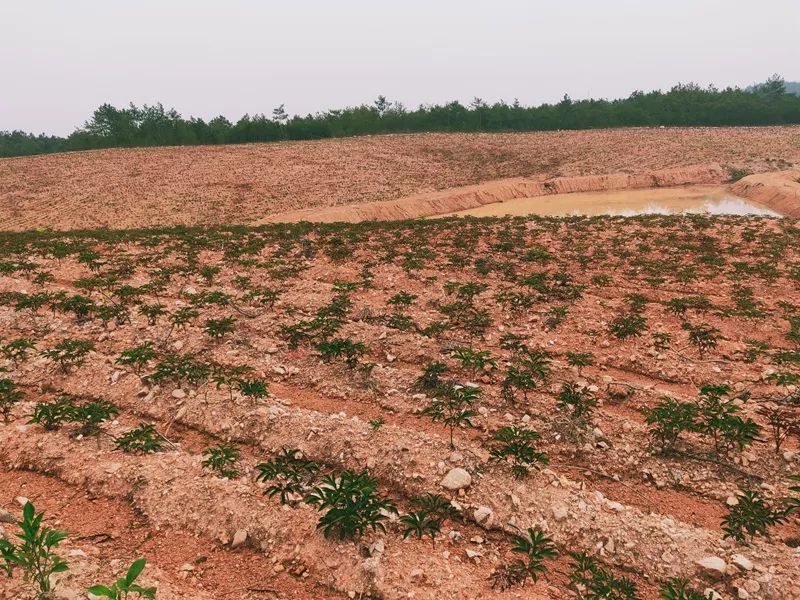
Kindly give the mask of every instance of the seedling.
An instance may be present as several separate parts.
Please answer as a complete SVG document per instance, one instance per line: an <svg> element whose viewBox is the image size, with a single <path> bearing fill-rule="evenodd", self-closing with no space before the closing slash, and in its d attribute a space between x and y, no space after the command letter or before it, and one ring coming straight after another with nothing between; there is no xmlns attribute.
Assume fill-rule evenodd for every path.
<svg viewBox="0 0 800 600"><path fill-rule="evenodd" d="M376 431L381 428L385 424L385 420L380 416L376 418L369 421L368 423L372 431Z"/></svg>
<svg viewBox="0 0 800 600"><path fill-rule="evenodd" d="M710 350L715 349L722 338L720 331L716 328L706 324L702 324L694 326L689 323L685 323L681 326L689 333L689 340L699 351L701 356L705 354Z"/></svg>
<svg viewBox="0 0 800 600"><path fill-rule="evenodd" d="M133 367L135 373L140 374L143 368L147 366L152 360L156 358L157 353L153 346L153 342L146 341L138 346L122 351L115 363Z"/></svg>
<svg viewBox="0 0 800 600"><path fill-rule="evenodd" d="M67 536L66 532L49 528L42 525L43 513L36 514L33 504L29 502L23 507L23 519L17 523L22 532L15 536L21 541L16 544L7 539L0 538L0 556L3 560L3 568L10 576L15 568L20 568L23 572L25 582L31 584L36 590L39 598L49 597L55 586L50 576L69 570L67 563L53 551Z"/></svg>
<svg viewBox="0 0 800 600"><path fill-rule="evenodd" d="M582 369L586 367L594 365L594 355L590 352L584 352L580 353L574 352L566 352L567 363L571 366L577 368L579 377L582 375Z"/></svg>
<svg viewBox="0 0 800 600"><path fill-rule="evenodd" d="M162 437L156 430L152 424L142 424L136 428L117 438L115 441L117 448L125 452L132 453L137 452L145 454L159 452L163 449L162 442Z"/></svg>
<svg viewBox="0 0 800 600"><path fill-rule="evenodd" d="M516 568L530 577L533 582L537 581L539 576L547 570L543 562L547 559L551 559L557 557L557 551L550 537L546 536L542 531L528 528L527 535L517 535L513 537L513 552L524 554L526 558L515 561L519 566Z"/></svg>
<svg viewBox="0 0 800 600"><path fill-rule="evenodd" d="M646 413L646 423L651 426L650 433L651 437L660 445L662 454L675 450L681 434L685 432L691 432L696 430L696 420L698 412L697 405L693 403L680 402L670 398L663 398L653 409Z"/></svg>
<svg viewBox="0 0 800 600"><path fill-rule="evenodd" d="M591 392L575 383L564 383L557 397L557 405L561 408L570 411L570 420L574 426L580 429L586 428L591 422L594 409L597 405L597 400Z"/></svg>
<svg viewBox="0 0 800 600"><path fill-rule="evenodd" d="M4 357L12 361L15 366L29 355L30 350L34 350L36 346L33 340L24 338L20 338L10 342L2 347L2 353Z"/></svg>
<svg viewBox="0 0 800 600"><path fill-rule="evenodd" d="M660 594L661 600L714 600L715 594L710 591L706 594L697 591L690 587L690 583L688 579L680 578L671 578L668 582L663 585L660 590Z"/></svg>
<svg viewBox="0 0 800 600"><path fill-rule="evenodd" d="M42 355L52 360L53 362L58 364L62 372L67 372L71 367L81 365L90 351L94 350L94 345L91 341L87 340L66 339L59 343L51 349L43 351Z"/></svg>
<svg viewBox="0 0 800 600"><path fill-rule="evenodd" d="M743 490L738 495L738 503L731 507L729 514L722 520L723 539L732 538L740 542L745 542L748 536L767 535L767 528L782 522L785 518L784 512L774 510L766 504L765 500L758 492L750 490Z"/></svg>
<svg viewBox="0 0 800 600"><path fill-rule="evenodd" d="M477 414L472 410L480 395L480 389L472 386L453 385L439 390L436 398L432 399L429 405L423 409L422 414L428 415L435 421L440 421L449 428L450 436L450 447L455 450L454 437L454 429L473 426L471 419Z"/></svg>
<svg viewBox="0 0 800 600"><path fill-rule="evenodd" d="M637 592L636 585L626 577L618 578L611 572L599 566L594 558L584 553L571 552L570 556L573 561L571 565L572 569L570 580L580 589L584 590L582 597L593 600L637 600Z"/></svg>
<svg viewBox="0 0 800 600"><path fill-rule="evenodd" d="M529 475L531 466L548 464L549 460L546 454L536 451L531 444L541 437L535 430L521 429L514 426L506 426L495 432L492 437L495 442L495 446L490 453L492 460L511 461L513 476L518 479L523 479Z"/></svg>
<svg viewBox="0 0 800 600"><path fill-rule="evenodd" d="M412 534L421 540L427 534L432 540L441 532L442 519L429 515L424 509L416 512L411 512L400 517L400 521L405 527L403 531L403 538L406 539Z"/></svg>
<svg viewBox="0 0 800 600"><path fill-rule="evenodd" d="M90 399L82 404L75 406L69 415L70 421L75 422L80 424L79 434L83 436L87 436L95 434L100 431L100 426L103 422L111 419L119 414L119 410L115 404L103 399Z"/></svg>
<svg viewBox="0 0 800 600"><path fill-rule="evenodd" d="M609 325L609 331L616 337L622 340L634 337L640 337L647 328L647 323L644 317L638 314L629 314L627 315L621 315L612 320Z"/></svg>
<svg viewBox="0 0 800 600"><path fill-rule="evenodd" d="M13 407L24 398L24 393L19 389L13 380L6 378L0 378L0 412L3 416L3 420L7 423L11 414Z"/></svg>
<svg viewBox="0 0 800 600"><path fill-rule="evenodd" d="M228 316L220 319L210 319L206 320L204 330L208 336L215 340L221 340L226 335L234 331L236 319L232 316Z"/></svg>
<svg viewBox="0 0 800 600"><path fill-rule="evenodd" d="M393 502L376 494L377 481L365 472L357 473L347 470L338 476L332 475L326 476L320 485L315 487L306 498L306 502L326 511L319 521L318 526L326 537L336 535L341 539L351 539L363 534L367 529L385 531L384 522L391 513L397 514L397 510Z"/></svg>
<svg viewBox="0 0 800 600"><path fill-rule="evenodd" d="M287 504L304 491L319 471L319 466L311 460L306 459L300 450L284 448L281 453L271 460L256 466L259 474L255 480L265 482L273 481L272 485L266 488L264 493L270 497L279 495L281 504Z"/></svg>
<svg viewBox="0 0 800 600"><path fill-rule="evenodd" d="M442 384L441 376L447 371L447 367L443 362L433 361L424 367L422 375L415 381L413 388L415 389L429 392L437 390Z"/></svg>
<svg viewBox="0 0 800 600"><path fill-rule="evenodd" d="M51 402L38 403L35 407L29 423L35 423L43 426L45 430L52 431L56 430L62 425L70 421L74 412L76 407L72 398L66 395L62 395Z"/></svg>
<svg viewBox="0 0 800 600"><path fill-rule="evenodd" d="M491 354L485 350L479 351L466 348L462 348L452 352L451 356L461 363L462 368L469 370L473 379L479 371L483 371L487 366L493 368L497 368L497 361L491 357Z"/></svg>
<svg viewBox="0 0 800 600"><path fill-rule="evenodd" d="M235 448L226 444L219 444L219 445L208 448L203 451L203 455L207 458L202 462L202 466L215 472L224 478L235 479L239 475L236 465L240 458L240 452Z"/></svg>
<svg viewBox="0 0 800 600"><path fill-rule="evenodd" d="M155 587L150 587L144 588L135 583L137 579L144 569L146 564L146 558L140 558L132 563L125 576L119 579L109 587L101 585L96 585L91 587L86 591L95 596L106 598L110 600L127 600L130 594L136 594L138 598L144 598L151 599L155 597L157 591Z"/></svg>

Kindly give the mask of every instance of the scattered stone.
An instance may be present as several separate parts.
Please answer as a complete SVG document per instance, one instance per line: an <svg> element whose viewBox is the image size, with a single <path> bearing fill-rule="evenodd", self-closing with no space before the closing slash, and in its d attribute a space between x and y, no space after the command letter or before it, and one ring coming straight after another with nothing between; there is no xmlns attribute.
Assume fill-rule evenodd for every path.
<svg viewBox="0 0 800 600"><path fill-rule="evenodd" d="M15 498L15 500L20 506L24 508L30 501L29 499L23 496L19 496Z"/></svg>
<svg viewBox="0 0 800 600"><path fill-rule="evenodd" d="M184 563L179 567L178 571L181 572L191 572L195 570L194 566L188 563Z"/></svg>
<svg viewBox="0 0 800 600"><path fill-rule="evenodd" d="M233 537L231 544L231 548L235 549L244 545L248 538L248 532L240 529L236 531Z"/></svg>
<svg viewBox="0 0 800 600"><path fill-rule="evenodd" d="M173 390L172 394L171 394L173 398L178 399L182 399L186 397L186 392L180 388L176 388L178 389Z"/></svg>
<svg viewBox="0 0 800 600"><path fill-rule="evenodd" d="M717 577L724 576L727 571L727 563L722 558L714 556L708 556L696 561L696 565L702 569L706 574Z"/></svg>
<svg viewBox="0 0 800 600"><path fill-rule="evenodd" d="M450 456L449 459L450 463L458 464L462 462L464 458L463 454L462 453L457 451L453 451Z"/></svg>
<svg viewBox="0 0 800 600"><path fill-rule="evenodd" d="M411 571L410 576L412 580L420 580L424 579L425 575L423 570L418 568Z"/></svg>
<svg viewBox="0 0 800 600"><path fill-rule="evenodd" d="M464 489L470 486L472 481L471 475L464 469L459 467L457 467L450 470L445 476L440 483L441 486L450 491L456 491Z"/></svg>
<svg viewBox="0 0 800 600"><path fill-rule="evenodd" d="M5 523L12 524L17 522L15 521L17 521L15 517L9 513L2 511L0 511L0 523Z"/></svg>
<svg viewBox="0 0 800 600"><path fill-rule="evenodd" d="M557 504L552 507L552 513L553 517L556 522L560 522L564 520L568 517L568 511L567 507L561 504Z"/></svg>
<svg viewBox="0 0 800 600"><path fill-rule="evenodd" d="M745 571L751 571L754 567L753 563L750 559L743 555L739 554L736 554L731 557L732 561L736 566Z"/></svg>
<svg viewBox="0 0 800 600"><path fill-rule="evenodd" d="M493 512L490 508L483 506L476 508L473 514L473 518L477 524L483 527L489 527L493 519Z"/></svg>

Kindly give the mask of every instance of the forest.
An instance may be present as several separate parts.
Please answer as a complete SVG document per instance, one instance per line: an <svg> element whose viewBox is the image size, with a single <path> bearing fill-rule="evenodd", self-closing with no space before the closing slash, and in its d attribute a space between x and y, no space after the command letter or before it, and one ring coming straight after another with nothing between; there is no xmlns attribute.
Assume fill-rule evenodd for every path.
<svg viewBox="0 0 800 600"><path fill-rule="evenodd" d="M0 157L7 157L102 148L226 144L318 139L379 134L427 132L515 132L651 126L750 126L800 124L800 96L792 92L798 87L776 75L762 83L745 89L705 87L694 84L678 84L667 91L633 92L627 98L611 100L599 99L573 100L566 94L559 103L529 106L501 101L491 104L477 97L467 105L454 101L444 104L423 105L413 110L380 96L373 103L301 116L290 116L282 105L265 114L245 115L234 123L222 115L206 121L196 117L185 118L174 109L167 109L161 104L117 108L109 104L102 104L83 125L66 137L15 131L0 131Z"/></svg>

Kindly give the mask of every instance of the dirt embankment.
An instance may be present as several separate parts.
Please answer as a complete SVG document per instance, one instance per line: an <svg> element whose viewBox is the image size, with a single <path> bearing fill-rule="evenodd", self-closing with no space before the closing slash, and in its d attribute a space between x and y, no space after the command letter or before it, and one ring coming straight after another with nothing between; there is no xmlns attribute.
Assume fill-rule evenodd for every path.
<svg viewBox="0 0 800 600"><path fill-rule="evenodd" d="M625 174L595 175L579 177L563 177L548 179L515 178L413 196L396 200L382 201L350 206L300 210L271 216L263 220L263 223L308 221L323 222L355 222L371 220L386 220L409 219L447 214L479 207L488 204L503 202L515 199L567 193L652 188L693 184L716 184L724 182L728 175L727 170L717 164L655 171L634 175Z"/></svg>
<svg viewBox="0 0 800 600"><path fill-rule="evenodd" d="M647 174L660 169L680 169L713 163L760 172L800 163L800 127L768 127L760 128L679 128L541 132L518 134L422 134L376 136L345 139L267 144L102 150L0 160L0 230L113 228L129 228L182 225L253 224L273 215L304 209L326 209L428 194L447 189L513 178L536 181L606 175L610 173Z"/></svg>
<svg viewBox="0 0 800 600"><path fill-rule="evenodd" d="M763 173L751 175L743 178L734 184L731 189L735 193L740 196L763 204L787 216L800 217L800 169L769 173Z"/></svg>

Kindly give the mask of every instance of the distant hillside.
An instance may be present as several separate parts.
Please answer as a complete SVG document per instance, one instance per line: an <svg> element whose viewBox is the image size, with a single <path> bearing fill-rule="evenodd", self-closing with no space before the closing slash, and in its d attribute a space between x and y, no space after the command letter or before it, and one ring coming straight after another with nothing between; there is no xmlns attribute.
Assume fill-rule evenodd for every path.
<svg viewBox="0 0 800 600"><path fill-rule="evenodd" d="M785 82L786 92L793 94L800 96L800 82Z"/></svg>

